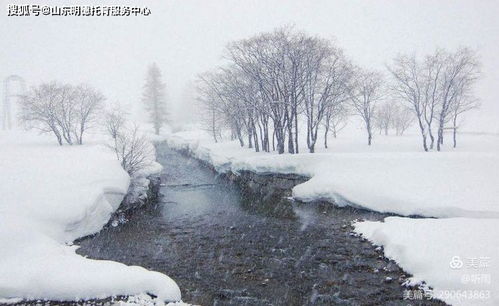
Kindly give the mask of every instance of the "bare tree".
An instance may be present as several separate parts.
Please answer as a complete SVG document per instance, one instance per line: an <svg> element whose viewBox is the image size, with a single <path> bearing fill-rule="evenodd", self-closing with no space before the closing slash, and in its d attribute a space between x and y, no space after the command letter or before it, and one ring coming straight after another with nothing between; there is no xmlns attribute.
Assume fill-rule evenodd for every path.
<svg viewBox="0 0 499 306"><path fill-rule="evenodd" d="M86 130L95 122L104 97L100 92L88 86L84 85L74 86L66 84L60 84L53 82L32 88L23 98L21 102L21 119L27 127L36 128L44 132L52 132L56 137L59 144L62 145L63 140L72 146L75 140L77 144L83 144L83 136Z"/></svg>
<svg viewBox="0 0 499 306"><path fill-rule="evenodd" d="M74 104L74 118L72 124L73 125L72 132L78 144L83 144L83 136L85 131L97 122L98 116L98 111L102 109L102 104L105 99L103 94L95 89L87 85L81 85L73 89L75 90Z"/></svg>
<svg viewBox="0 0 499 306"><path fill-rule="evenodd" d="M392 120L392 125L393 127L396 131L396 135L398 136L402 136L407 129L414 123L414 116L412 110L407 107L400 105L397 103L398 104L394 104L394 108Z"/></svg>
<svg viewBox="0 0 499 306"><path fill-rule="evenodd" d="M149 166L154 160L154 149L152 145L143 134L140 133L137 124L129 128L122 127L117 134L114 144L112 148L114 151L123 168L127 171L130 176L134 176L138 172Z"/></svg>
<svg viewBox="0 0 499 306"><path fill-rule="evenodd" d="M294 114L292 108L297 107L297 103L293 103L293 94L292 90L297 87L292 83L295 79L290 72L292 65L288 55L292 36L289 29L281 29L270 33L264 33L248 39L231 43L227 48L227 58L246 74L247 77L251 78L258 88L260 98L265 106L265 116L269 117L273 124L273 131L277 144L277 150L279 154L284 153L285 148L286 134L288 137L288 152L295 153L295 142L289 140L292 136L292 127ZM268 135L264 137L268 140Z"/></svg>
<svg viewBox="0 0 499 306"><path fill-rule="evenodd" d="M352 73L352 68L349 62L345 58L341 50L332 46L328 41L316 38L309 38L307 48L308 52L304 55L303 62L304 69L303 78L300 82L302 88L304 99L303 105L307 121L307 144L310 154L314 152L318 134L318 130L327 114L332 115L335 109L340 109L342 104L348 100L349 96L348 86ZM329 124L325 127L329 128Z"/></svg>
<svg viewBox="0 0 499 306"><path fill-rule="evenodd" d="M451 54L446 57L444 71L440 83L441 97L439 106L438 123L438 129L437 150L440 151L443 143L444 135L444 128L446 123L451 119L453 112L456 108L456 104L462 103L459 101L464 101L472 96L473 87L480 74L479 63L475 52L467 48L462 48Z"/></svg>
<svg viewBox="0 0 499 306"><path fill-rule="evenodd" d="M382 89L383 81L382 76L380 73L372 71L366 71L358 70L354 78L355 78L350 88L350 97L354 111L361 117L364 122L368 136L368 145L371 145L372 141L372 132L373 120L377 102L381 99L383 94Z"/></svg>
<svg viewBox="0 0 499 306"><path fill-rule="evenodd" d="M198 82L198 91L199 95L198 99L201 103L202 108L201 113L203 124L212 135L216 143L221 137L221 129L225 126L229 126L232 135L236 135L240 142L241 146L243 146L244 142L242 138L239 115L235 113L235 108L230 104L233 103L227 95L226 82L226 77L222 71L211 72L200 75Z"/></svg>
<svg viewBox="0 0 499 306"><path fill-rule="evenodd" d="M421 83L420 87L423 88L423 116L425 120L427 128L427 132L431 142L430 145L430 149L434 148L435 139L432 126L438 107L441 92L439 86L440 79L444 69L446 53L444 50L437 49L432 55L427 55L424 61L421 65L421 77L419 78Z"/></svg>
<svg viewBox="0 0 499 306"><path fill-rule="evenodd" d="M426 104L424 98L424 87L422 84L423 77L421 71L421 66L417 61L415 56L408 56L400 55L394 59L392 66L388 67L388 69L391 73L393 80L391 87L392 92L394 93L395 97L400 99L409 105L416 117L422 138L424 151L428 151L427 139L428 135L427 121L425 119L425 108Z"/></svg>
<svg viewBox="0 0 499 306"><path fill-rule="evenodd" d="M166 108L165 85L162 80L162 75L160 70L156 64L152 64L149 68L147 72L145 84L144 86L142 100L149 114L150 121L153 125L156 135L159 135L161 129L166 122L168 114Z"/></svg>
<svg viewBox="0 0 499 306"><path fill-rule="evenodd" d="M110 108L105 111L104 116L103 126L106 132L110 135L113 140L117 139L118 135L124 128L126 124L128 115L130 115L117 103L111 105Z"/></svg>
<svg viewBox="0 0 499 306"><path fill-rule="evenodd" d="M210 133L213 138L213 140L217 143L222 136L221 133L222 124L221 121L222 114L218 112L216 98L211 94L206 93L197 97L197 101L200 102L200 109L201 125L206 131Z"/></svg>
<svg viewBox="0 0 499 306"><path fill-rule="evenodd" d="M259 124L258 119L258 114L260 111L261 101L259 98L258 88L251 78L248 78L237 66L231 66L223 70L225 76L223 88L223 94L228 102L225 112L229 115L230 120L236 128L237 135L242 134L241 128L244 128L246 136L248 137L248 148L254 148L256 152L260 152L260 147L259 138L263 138L262 132L261 128L257 129ZM262 149L266 150L264 143L262 141ZM244 142L240 140L241 146ZM260 137L258 134L260 131Z"/></svg>
<svg viewBox="0 0 499 306"><path fill-rule="evenodd" d="M35 128L45 133L53 133L56 138L59 145L63 144L62 139L62 135L57 118L57 105L60 99L60 90L58 84L53 82L40 85L40 86L31 88L30 90L21 100L20 120L24 124L26 128Z"/></svg>
<svg viewBox="0 0 499 306"><path fill-rule="evenodd" d="M385 135L388 135L389 128L393 126L393 122L395 118L394 118L397 106L391 101L382 104L377 108L375 113L374 122L377 128L380 130L380 135L383 130Z"/></svg>
<svg viewBox="0 0 499 306"><path fill-rule="evenodd" d="M73 145L73 136L75 117L76 112L75 107L77 96L76 92L73 86L68 84L62 84L59 88L59 96L58 103L54 106L56 106L56 110L57 116L55 117L58 125L59 125L62 135L64 139L69 145Z"/></svg>
<svg viewBox="0 0 499 306"><path fill-rule="evenodd" d="M459 126L458 119L460 115L468 111L479 108L480 105L479 100L471 96L464 96L460 95L453 105L452 109L453 108L451 113L452 117L453 143L453 147L456 148L457 144L457 130Z"/></svg>
<svg viewBox="0 0 499 306"><path fill-rule="evenodd" d="M328 137L330 130L333 134L333 138L337 138L338 132L345 128L348 122L348 108L346 103L340 103L334 104L334 103L329 105L325 112L323 124L324 128L324 147L328 149Z"/></svg>

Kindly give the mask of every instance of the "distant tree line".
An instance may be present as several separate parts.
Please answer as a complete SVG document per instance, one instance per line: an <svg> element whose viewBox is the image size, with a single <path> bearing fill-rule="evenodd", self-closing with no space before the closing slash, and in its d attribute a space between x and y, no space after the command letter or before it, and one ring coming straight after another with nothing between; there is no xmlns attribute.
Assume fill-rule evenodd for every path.
<svg viewBox="0 0 499 306"><path fill-rule="evenodd" d="M200 75L198 81L199 99L202 103L203 123L213 136L214 141L219 141L224 129L230 130L232 138L238 140L241 146L247 146L257 151L299 153L300 130L305 129L305 139L309 153L315 151L319 133L322 128L326 148L329 132L335 136L346 125L349 116L356 115L362 119L366 132L368 145L372 144L373 130L377 128L386 133L392 127L399 136L416 120L419 124L423 138L423 149L428 150L427 137L431 138L430 149L434 147L434 128L437 134L437 150L443 142L444 130L450 124L453 129L455 143L458 115L477 106L472 94L472 88L479 74L477 57L470 49L460 49L453 54L440 50L420 62L414 57L398 56L388 68L392 79L386 81L381 72L355 66L332 41L287 28L281 28L269 33L265 33L230 43L226 48L224 57L226 64L214 70Z"/></svg>

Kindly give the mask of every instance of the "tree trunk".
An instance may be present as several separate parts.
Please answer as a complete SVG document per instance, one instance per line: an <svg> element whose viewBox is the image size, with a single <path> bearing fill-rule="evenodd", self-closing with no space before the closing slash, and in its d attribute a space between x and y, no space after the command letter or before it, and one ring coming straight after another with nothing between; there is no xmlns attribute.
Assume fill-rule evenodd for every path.
<svg viewBox="0 0 499 306"><path fill-rule="evenodd" d="M284 154L285 152L285 142L284 135L283 131L281 131L277 134L276 132L276 136L277 146L278 154Z"/></svg>
<svg viewBox="0 0 499 306"><path fill-rule="evenodd" d="M57 139L59 145L61 146L63 145L62 140L62 138L58 130L54 127L51 128L53 132Z"/></svg>
<svg viewBox="0 0 499 306"><path fill-rule="evenodd" d="M327 125L325 126L324 141L324 146L327 150L328 146L328 138L329 126Z"/></svg>
<svg viewBox="0 0 499 306"><path fill-rule="evenodd" d="M274 123L274 129L278 154L283 154L285 151L285 137L286 131L284 126L282 126L282 122L276 122L278 123Z"/></svg>
<svg viewBox="0 0 499 306"><path fill-rule="evenodd" d="M269 136L268 123L264 123L263 130L263 134L261 138L262 138L262 146L264 151L269 152L270 152L270 143Z"/></svg>
<svg viewBox="0 0 499 306"><path fill-rule="evenodd" d="M292 120L288 119L287 129L288 135L288 151L290 154L294 154L295 153L294 144L293 129L292 124Z"/></svg>
<svg viewBox="0 0 499 306"><path fill-rule="evenodd" d="M438 135L437 144L437 151L441 151L441 145L443 145L443 135L444 121L442 117L442 115L439 121Z"/></svg>
<svg viewBox="0 0 499 306"><path fill-rule="evenodd" d="M255 133L258 134L258 132L260 136L261 146L262 150L265 151L265 146L263 137L263 132L262 127L260 121L257 120L258 129L257 131L255 127Z"/></svg>
<svg viewBox="0 0 499 306"><path fill-rule="evenodd" d="M274 152L275 150L275 143L276 133L274 129L272 137L272 146Z"/></svg>
<svg viewBox="0 0 499 306"><path fill-rule="evenodd" d="M420 129L423 140L423 147L425 152L428 152L427 139L425 131L425 128L421 120L421 116L419 114L418 118L418 122Z"/></svg>
<svg viewBox="0 0 499 306"><path fill-rule="evenodd" d="M260 152L259 140L258 139L258 134L256 130L256 128L254 125L253 128L254 129L252 134L253 134L254 139L255 149L256 152Z"/></svg>
<svg viewBox="0 0 499 306"><path fill-rule="evenodd" d="M295 128L295 151L298 155L299 151L299 147L298 132L298 117L297 112L296 110L294 114Z"/></svg>
<svg viewBox="0 0 499 306"><path fill-rule="evenodd" d="M440 129L438 131L437 147L437 151L440 151L441 149L441 143L442 145L441 138L442 138L441 133L442 133Z"/></svg>
<svg viewBox="0 0 499 306"><path fill-rule="evenodd" d="M241 131L237 131L236 135L239 141L241 147L244 147L244 141L240 132Z"/></svg>
<svg viewBox="0 0 499 306"><path fill-rule="evenodd" d="M453 148L456 148L457 144L457 138L456 140L457 136L456 129L455 127L453 130Z"/></svg>
<svg viewBox="0 0 499 306"><path fill-rule="evenodd" d="M216 111L212 110L212 133L215 143L219 142L218 141L216 135L216 121L215 112Z"/></svg>
<svg viewBox="0 0 499 306"><path fill-rule="evenodd" d="M370 146L372 142L372 131L370 123L370 121L367 121L366 123L366 127L368 135L368 145Z"/></svg>
<svg viewBox="0 0 499 306"><path fill-rule="evenodd" d="M70 132L64 132L63 130L63 136L66 141L69 145L73 145L73 142L71 137L69 133Z"/></svg>
<svg viewBox="0 0 499 306"><path fill-rule="evenodd" d="M453 121L453 148L456 148L457 144L457 115L455 115Z"/></svg>
<svg viewBox="0 0 499 306"><path fill-rule="evenodd" d="M428 129L430 140L431 141L430 146L431 151L434 147L434 141L435 139L433 135L431 127L429 125Z"/></svg>
<svg viewBox="0 0 499 306"><path fill-rule="evenodd" d="M250 131L248 129L248 148L251 148L249 149L253 148L253 144L252 139L253 137Z"/></svg>

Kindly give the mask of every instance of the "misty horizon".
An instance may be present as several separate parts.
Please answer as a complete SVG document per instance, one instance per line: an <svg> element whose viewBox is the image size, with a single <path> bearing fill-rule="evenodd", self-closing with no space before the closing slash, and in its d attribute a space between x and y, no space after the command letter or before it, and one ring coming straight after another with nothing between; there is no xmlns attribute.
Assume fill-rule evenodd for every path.
<svg viewBox="0 0 499 306"><path fill-rule="evenodd" d="M194 81L200 73L213 69L223 62L224 47L230 42L289 25L308 34L332 39L357 64L386 73L386 67L398 53L424 55L438 48L453 50L461 46L467 46L477 51L482 64L482 74L476 88L476 96L480 99L481 109L468 113L463 130L498 133L499 126L495 119L499 114L499 94L495 88L499 78L499 65L496 60L499 49L498 37L499 33L498 6L492 1L471 2L467 1L312 1L288 1L283 5L278 1L166 1L161 3L153 1L134 1L133 5L150 8L152 15L123 17L61 17L53 16L7 17L7 5L23 2L1 0L0 29L0 80L14 74L24 77L28 87L49 81L76 83L87 83L101 90L109 101L131 106L135 113L140 107L141 92L147 67L155 61L163 73L172 119L186 120L184 109L193 110L192 101L195 97ZM102 5L103 1L76 1L78 5ZM63 1L51 1L50 5L68 4Z"/></svg>

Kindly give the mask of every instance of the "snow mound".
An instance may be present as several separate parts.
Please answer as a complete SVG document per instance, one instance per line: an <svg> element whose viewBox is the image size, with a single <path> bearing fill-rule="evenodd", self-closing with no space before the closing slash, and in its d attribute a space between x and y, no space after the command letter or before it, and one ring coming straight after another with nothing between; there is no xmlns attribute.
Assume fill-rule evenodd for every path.
<svg viewBox="0 0 499 306"><path fill-rule="evenodd" d="M453 305L499 305L499 265L497 259L499 252L499 219L489 219L452 218L444 219L416 219L396 217L388 217L382 222L359 222L354 224L355 230L376 245L383 246L385 256L395 261L408 272L413 275L412 282L417 283L424 281L433 288L433 296Z"/></svg>
<svg viewBox="0 0 499 306"><path fill-rule="evenodd" d="M168 276L139 267L128 266L116 262L87 259L75 253L76 247L70 245L75 239L98 232L108 221L111 215L119 206L128 189L130 179L112 153L102 145L68 146L61 147L54 145L52 140L26 133L8 132L0 136L0 171L2 175L0 190L2 197L0 206L0 299L32 299L67 300L103 298L116 295L152 294L164 301L181 301L180 289Z"/></svg>

